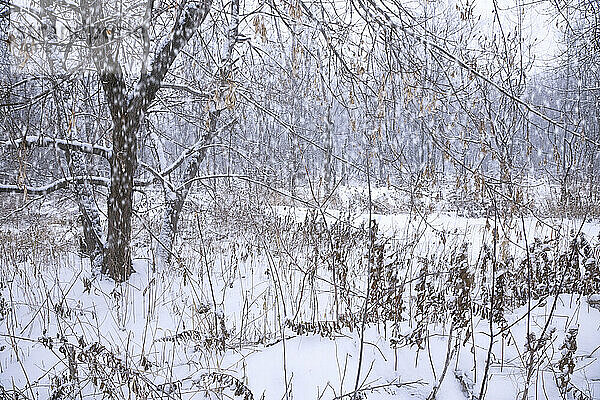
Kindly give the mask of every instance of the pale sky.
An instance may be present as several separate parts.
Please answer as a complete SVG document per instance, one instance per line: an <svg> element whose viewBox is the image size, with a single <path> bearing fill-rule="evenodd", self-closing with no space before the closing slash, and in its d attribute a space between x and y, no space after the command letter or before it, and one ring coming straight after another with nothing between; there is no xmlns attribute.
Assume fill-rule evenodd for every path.
<svg viewBox="0 0 600 400"><path fill-rule="evenodd" d="M542 1L532 5L530 1L526 1L524 7L525 12L522 18L522 26L525 43L529 43L536 40L535 44L532 51L536 58L534 68L536 70L550 63L553 57L557 52L557 43L560 33L555 24L557 22L551 20L552 5L548 2ZM503 29L506 34L517 26L518 22L518 12L517 1L513 0L496 0ZM482 30L488 28L490 32L498 29L498 24L494 14L494 6L492 0L475 0L475 9L474 13L481 15L481 21L480 25Z"/></svg>

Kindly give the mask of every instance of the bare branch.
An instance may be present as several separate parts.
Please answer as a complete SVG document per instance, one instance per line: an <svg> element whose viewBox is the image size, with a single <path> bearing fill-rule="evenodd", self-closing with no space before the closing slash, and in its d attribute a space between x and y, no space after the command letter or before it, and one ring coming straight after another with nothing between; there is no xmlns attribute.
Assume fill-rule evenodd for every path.
<svg viewBox="0 0 600 400"><path fill-rule="evenodd" d="M57 180L45 185L41 186L13 185L4 185L0 184L0 193L25 193L35 195L45 195L61 189L65 189L71 184L81 184L87 182L93 185L109 187L110 185L110 178L97 176L77 176L73 177L69 177ZM134 179L134 186L139 187L150 186L153 182L153 180L148 180Z"/></svg>
<svg viewBox="0 0 600 400"><path fill-rule="evenodd" d="M397 31L401 31L418 41L429 46L430 51L435 52L447 59L454 62L462 68L478 78L492 86L502 94L523 107L529 112L535 115L553 125L560 128L587 143L600 147L600 143L590 138L586 137L584 133L580 133L568 128L563 124L558 121L554 120L539 110L534 106L512 94L510 90L505 88L471 66L458 56L455 55L437 43L416 32L414 28L392 20L391 16L372 0L364 0L368 3L363 3L363 0L356 0L359 6L364 10L366 14L384 28L390 28ZM372 8L384 19L382 20L375 15ZM413 19L413 15L407 14Z"/></svg>
<svg viewBox="0 0 600 400"><path fill-rule="evenodd" d="M198 152L206 149L210 147L220 146L218 145L211 145L208 138L203 137L194 144L194 145L185 150L178 158L165 169L161 171L161 175L164 176L169 174L181 165L185 159L194 154ZM226 129L227 129L234 125L238 121L235 119L219 128L215 134L211 135L211 139L219 134Z"/></svg>
<svg viewBox="0 0 600 400"><path fill-rule="evenodd" d="M216 174L210 175L198 176L182 183L176 190L177 191L181 190L192 183L198 181L214 179L232 178L237 179L258 185L266 188L274 192L289 198L302 204L312 209L320 208L316 204L302 199L290 193L274 187L264 182L262 182L247 175L237 174Z"/></svg>
<svg viewBox="0 0 600 400"><path fill-rule="evenodd" d="M47 147L54 146L65 151L78 151L84 153L96 155L100 156L108 160L112 155L112 149L104 146L73 140L59 139L43 136L27 136L13 141L8 141L0 142L0 146L5 147L12 147L17 148L23 145L26 147L36 146L41 147Z"/></svg>
<svg viewBox="0 0 600 400"><path fill-rule="evenodd" d="M158 91L167 72L177 56L190 39L209 13L212 4L212 0L205 0L201 1L192 1L186 6L178 20L176 21L171 38L163 46L158 48L150 69L150 72L141 76L138 82L134 96L128 108L128 115L138 115L140 111L145 111L149 106Z"/></svg>
<svg viewBox="0 0 600 400"><path fill-rule="evenodd" d="M109 178L99 177L93 177L77 176L75 177L69 177L57 180L46 185L36 187L23 185L0 185L0 193L25 193L35 195L45 195L61 189L67 188L69 184L77 183L81 183L88 181L93 184L108 187L110 182Z"/></svg>

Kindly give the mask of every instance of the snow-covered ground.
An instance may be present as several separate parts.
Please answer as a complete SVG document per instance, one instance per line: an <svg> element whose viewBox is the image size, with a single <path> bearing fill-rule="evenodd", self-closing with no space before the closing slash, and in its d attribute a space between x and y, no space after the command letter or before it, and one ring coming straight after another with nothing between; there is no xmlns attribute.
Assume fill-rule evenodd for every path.
<svg viewBox="0 0 600 400"><path fill-rule="evenodd" d="M181 262L168 270L155 270L151 250L138 249L134 276L121 286L91 275L88 262L67 249L30 253L31 242L3 243L0 315L0 392L9 398L155 398L336 399L357 396L372 399L427 399L437 385L436 399L478 399L487 368L485 399L522 399L526 386L528 399L563 399L556 382L568 375L569 398L600 398L600 310L590 306L587 294L544 295L523 305L511 303L502 310L504 322L490 324L485 314L485 288L490 284L490 272L478 270L484 242L490 246L494 218L464 218L451 213L375 215L386 261L408 254L432 260L428 289L418 289L423 266L386 262L402 279L402 310L396 320L369 318L365 326L363 357L357 385L358 364L361 352L361 324L367 281L364 237L357 233L368 223L366 214L344 214L332 209L319 212L281 206L273 208L273 226L220 239L193 240L180 247ZM596 248L600 225L578 221L541 221L531 218L513 221L498 251L499 257L524 257L524 240L566 237L571 230L581 231ZM447 267L465 242L467 262L474 275L466 326L454 328L451 308L440 307L438 293L448 305L458 300L447 287ZM330 246L346 252L347 284L337 292L333 284ZM567 333L576 328L576 349L562 347ZM326 227L333 231L343 226L351 226L348 235L328 236ZM47 234L35 242L45 250L54 246ZM560 362L574 361L572 371L564 376ZM350 245L330 242L345 237ZM527 343L540 346L527 352ZM490 352L490 326L494 335ZM413 343L421 335L420 347ZM543 332L547 340L537 340Z"/></svg>

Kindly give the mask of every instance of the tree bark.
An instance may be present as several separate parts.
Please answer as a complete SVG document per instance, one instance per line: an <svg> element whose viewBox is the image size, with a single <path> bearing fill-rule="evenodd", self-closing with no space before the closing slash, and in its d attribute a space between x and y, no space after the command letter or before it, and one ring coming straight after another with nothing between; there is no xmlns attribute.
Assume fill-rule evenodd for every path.
<svg viewBox="0 0 600 400"><path fill-rule="evenodd" d="M102 271L116 281L121 282L126 281L134 271L132 266L131 247L132 218L133 206L133 179L137 164L137 129L139 125L133 121L127 121L124 128L114 129L112 138L113 142L113 155L110 161L111 167L111 178L108 205L108 233L105 258Z"/></svg>

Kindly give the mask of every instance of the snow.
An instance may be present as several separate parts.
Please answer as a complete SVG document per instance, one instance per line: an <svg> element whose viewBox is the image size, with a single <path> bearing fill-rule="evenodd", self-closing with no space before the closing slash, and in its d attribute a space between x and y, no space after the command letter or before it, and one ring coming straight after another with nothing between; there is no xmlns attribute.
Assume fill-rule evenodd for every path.
<svg viewBox="0 0 600 400"><path fill-rule="evenodd" d="M600 399L600 227L597 202L596 47L589 45L594 19L568 4L522 3L513 0L392 3L380 1L282 4L197 1L94 5L93 11L72 0L45 4L18 0L0 22L8 28L0 49L8 75L0 77L3 85L0 146L3 151L0 192L22 194L3 198L0 231L0 399L275 399L572 399ZM133 252L135 273L124 282L114 282L102 274L103 258L122 259L110 251L120 245ZM99 243L91 263L82 253L79 213L90 218L89 236ZM558 36L573 45L563 56ZM105 239L106 215L114 216Z"/></svg>
<svg viewBox="0 0 600 400"><path fill-rule="evenodd" d="M51 255L34 270L28 261L2 263L3 281L2 297L11 307L1 312L0 384L6 389L31 387L36 397L46 398L52 390L47 385L67 367L60 349L68 343L74 346L76 353L91 353L96 342L135 371L154 385L168 384L179 389L183 398L194 398L205 393L210 373L225 373L234 377L250 389L256 399L280 399L285 397L287 376L288 397L334 399L354 391L360 343L360 329L339 328L324 336L314 333L297 334L285 321L293 316L294 299L298 299L300 281L289 277L285 265L253 251L237 240L213 244L206 256L196 255L181 266L154 272L151 261L139 257L133 266L136 271L128 282L116 285L108 280L97 279L89 283L91 290L86 293L84 277L90 276L90 265L75 255ZM402 344L401 336L412 332L415 321L405 320L394 331L393 322L368 323L364 334L365 346L359 387L369 399L427 398L444 367L448 342L448 325L440 322L428 324L429 338L424 349ZM561 356L560 347L568 330L577 326L576 370L571 383L595 397L600 394L600 365L597 360L600 343L600 311L590 306L598 301L599 294L587 296L565 294L559 297L548 332L555 330L545 354L553 366ZM500 327L496 325L487 393L489 399L514 399L524 389L524 367L528 313L526 305L505 312L508 329L504 335L498 334ZM469 396L463 391L471 385L474 397L478 395L489 346L489 323L477 316L473 321L474 336L461 337L458 356L452 360L437 395L436 399L463 399ZM432 226L475 241L486 224L483 219L462 218L442 213L430 216ZM552 371L545 362L530 382L529 398L559 398ZM534 303L528 320L533 332L540 333L552 309L554 298L550 296ZM375 215L385 236L407 232L408 215ZM316 320L331 320L332 294L325 283L316 283L315 301L319 304ZM215 329L226 338L226 351L216 350L207 340ZM278 215L295 215L301 222L309 210L279 207L275 210ZM91 383L82 381L80 389L87 395L101 396ZM311 320L308 298L300 310L300 320ZM163 339L186 331L203 333L172 341ZM591 235L598 234L599 224L586 224L585 231ZM364 288L364 276L358 277L353 289L359 292ZM533 221L526 221L532 233L543 234ZM365 222L365 215L357 215L353 223L359 225ZM85 365L79 361L79 374L85 375ZM279 275L283 289L272 276ZM77 347L81 337L86 348ZM226 332L220 331L222 317ZM433 240L433 233L427 233L428 241ZM141 360L150 364L146 371ZM276 294L284 289L284 298Z"/></svg>

